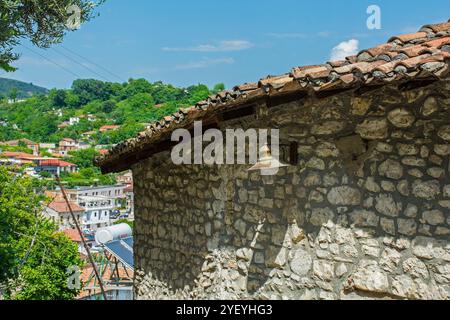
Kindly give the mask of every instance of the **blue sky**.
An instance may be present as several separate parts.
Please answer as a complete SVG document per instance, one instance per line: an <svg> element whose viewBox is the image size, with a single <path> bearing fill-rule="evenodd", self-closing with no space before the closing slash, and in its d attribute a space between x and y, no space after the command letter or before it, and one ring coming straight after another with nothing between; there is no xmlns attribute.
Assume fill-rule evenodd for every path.
<svg viewBox="0 0 450 320"><path fill-rule="evenodd" d="M321 63L330 59L333 48L344 42L340 47L344 52L359 50L386 42L391 35L415 32L424 24L447 21L450 17L450 0L411 1L371 0L314 1L292 0L229 0L225 1L203 0L178 1L172 0L108 0L99 8L100 16L68 35L62 44L47 50L32 48L33 52L21 45L15 50L23 55L16 65L20 70L7 74L0 72L0 77L7 77L48 87L68 88L76 77L116 81L132 78L145 78L151 81L161 80L179 86L203 83L210 86L223 81L228 88L241 83L255 81L265 76L286 73L294 66ZM366 25L367 17L366 8L373 3L381 8L382 29L378 30L369 30ZM31 47L30 43L24 42L24 46Z"/></svg>

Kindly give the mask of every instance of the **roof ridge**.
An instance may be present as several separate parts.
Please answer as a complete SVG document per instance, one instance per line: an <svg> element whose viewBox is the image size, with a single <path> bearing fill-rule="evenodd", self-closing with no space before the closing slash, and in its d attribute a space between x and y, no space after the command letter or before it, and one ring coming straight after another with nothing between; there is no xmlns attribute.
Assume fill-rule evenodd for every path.
<svg viewBox="0 0 450 320"><path fill-rule="evenodd" d="M202 117L208 112L212 112L239 104L244 104L259 98L275 95L290 93L297 91L314 92L328 91L334 89L344 89L364 85L379 85L416 78L441 78L449 74L450 50L450 19L446 22L428 24L421 27L418 32L394 36L386 42L375 47L362 50L357 54L338 61L329 61L323 64L293 67L290 72L276 76L268 76L252 83L245 83L212 95L192 106L184 108L151 124L136 137L115 146L109 154L96 159L96 163L101 166L115 158L139 148L144 144L150 144L160 139L162 133L189 123Z"/></svg>

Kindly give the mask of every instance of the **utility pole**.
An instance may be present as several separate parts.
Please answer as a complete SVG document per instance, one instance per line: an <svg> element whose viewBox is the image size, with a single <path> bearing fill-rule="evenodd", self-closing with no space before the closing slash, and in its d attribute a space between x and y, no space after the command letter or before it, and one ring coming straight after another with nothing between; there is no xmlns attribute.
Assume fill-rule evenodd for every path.
<svg viewBox="0 0 450 320"><path fill-rule="evenodd" d="M57 174L56 179L56 180L60 188L65 201L67 205L78 232L81 238L83 244L88 256L90 262L93 268L95 275L98 280L102 295L105 301L108 300L107 297L106 293L104 289L103 283L94 260L91 254L90 248L87 244L83 235L77 219L76 218L71 207L65 191L63 187L59 176Z"/></svg>

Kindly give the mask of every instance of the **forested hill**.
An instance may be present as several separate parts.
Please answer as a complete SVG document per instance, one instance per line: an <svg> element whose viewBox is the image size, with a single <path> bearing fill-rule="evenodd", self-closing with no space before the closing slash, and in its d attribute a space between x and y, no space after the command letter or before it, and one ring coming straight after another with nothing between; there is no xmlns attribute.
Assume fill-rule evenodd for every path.
<svg viewBox="0 0 450 320"><path fill-rule="evenodd" d="M36 95L26 100L15 103L9 103L6 99L0 100L0 141L4 141L22 138L27 138L37 142L47 142L56 143L65 138L70 138L81 141L85 141L91 145L112 145L134 136L144 129L146 125L174 112L181 107L191 106L212 94L224 89L224 84L219 84L212 88L199 84L186 87L178 87L160 82L150 82L144 79L130 80L125 83L114 83L88 79L80 79L73 82L71 89L52 89L45 95ZM103 126L113 127L115 130L105 130Z"/></svg>
<svg viewBox="0 0 450 320"><path fill-rule="evenodd" d="M32 84L10 79L0 78L0 96L2 96L10 98L10 95L16 95L12 98L23 99L28 98L36 94L45 94L49 91L46 89Z"/></svg>

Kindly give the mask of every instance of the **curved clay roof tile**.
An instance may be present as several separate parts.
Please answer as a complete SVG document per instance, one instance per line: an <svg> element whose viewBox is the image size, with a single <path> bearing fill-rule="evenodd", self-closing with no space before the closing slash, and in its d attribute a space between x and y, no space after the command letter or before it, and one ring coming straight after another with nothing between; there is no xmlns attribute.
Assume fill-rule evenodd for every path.
<svg viewBox="0 0 450 320"><path fill-rule="evenodd" d="M388 41L389 42L394 42L395 40L399 40L403 43L411 42L409 41L423 39L427 37L427 33L425 32L416 32L418 33L413 33L400 35L391 37Z"/></svg>
<svg viewBox="0 0 450 320"><path fill-rule="evenodd" d="M423 26L420 31L425 30L431 30L436 33L443 31L450 31L450 22L447 22L445 23L431 24Z"/></svg>

